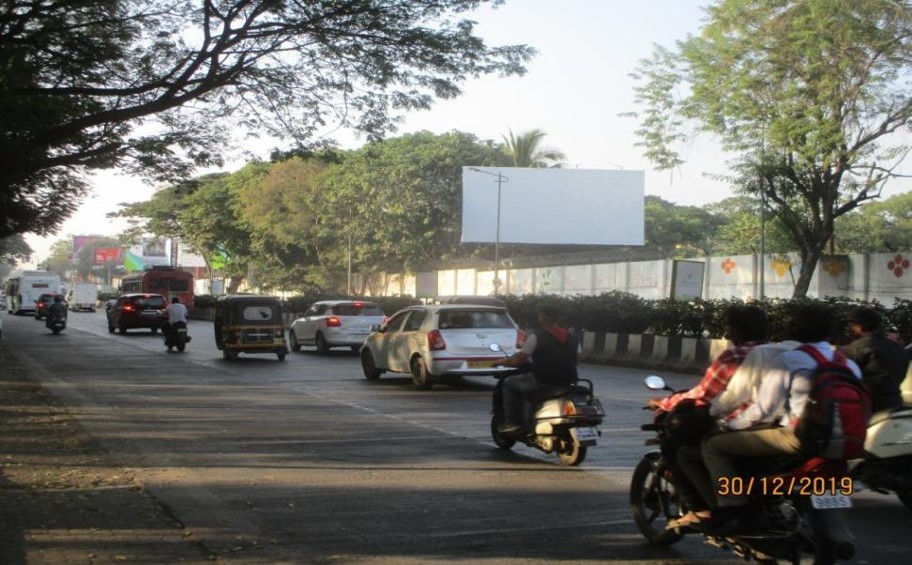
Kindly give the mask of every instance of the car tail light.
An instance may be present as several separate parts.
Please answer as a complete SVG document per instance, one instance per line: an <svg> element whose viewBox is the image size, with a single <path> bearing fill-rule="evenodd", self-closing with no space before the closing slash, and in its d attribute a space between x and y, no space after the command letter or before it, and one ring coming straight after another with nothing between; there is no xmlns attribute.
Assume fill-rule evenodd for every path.
<svg viewBox="0 0 912 565"><path fill-rule="evenodd" d="M326 318L326 323L327 327L340 327L342 326L342 322L340 318L334 316Z"/></svg>
<svg viewBox="0 0 912 565"><path fill-rule="evenodd" d="M353 305L354 308L358 309L363 307L363 303L359 302L354 302Z"/></svg>
<svg viewBox="0 0 912 565"><path fill-rule="evenodd" d="M432 351L438 351L446 349L446 345L445 341L443 337L438 330L431 330L427 335L429 349Z"/></svg>
<svg viewBox="0 0 912 565"><path fill-rule="evenodd" d="M516 348L519 349L523 346L527 338L527 333L522 330L517 330L516 343Z"/></svg>
<svg viewBox="0 0 912 565"><path fill-rule="evenodd" d="M131 312L135 310L135 308L133 305L127 304L128 305L124 305L122 309L125 312Z"/></svg>

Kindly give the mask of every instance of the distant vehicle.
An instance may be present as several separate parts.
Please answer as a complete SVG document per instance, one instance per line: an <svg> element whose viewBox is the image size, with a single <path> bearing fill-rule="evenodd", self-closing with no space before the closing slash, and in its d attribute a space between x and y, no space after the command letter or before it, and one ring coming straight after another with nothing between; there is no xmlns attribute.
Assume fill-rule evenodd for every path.
<svg viewBox="0 0 912 565"><path fill-rule="evenodd" d="M54 303L54 298L59 295L56 293L45 293L40 295L35 304L35 311L34 316L36 320L41 320L45 318L50 305ZM64 304L66 306L65 301Z"/></svg>
<svg viewBox="0 0 912 565"><path fill-rule="evenodd" d="M5 288L8 312L17 315L36 312L36 303L41 294L50 293L59 293L61 286L60 277L56 274L46 271L26 271L18 276L9 278L6 283Z"/></svg>
<svg viewBox="0 0 912 565"><path fill-rule="evenodd" d="M288 353L281 301L277 297L252 295L229 295L219 297L216 302L214 326L214 335L217 348L222 351L223 357L226 361L235 361L241 353L257 354L262 353L277 355L279 361L283 361Z"/></svg>
<svg viewBox="0 0 912 565"><path fill-rule="evenodd" d="M119 296L115 305L106 310L108 331L113 334L117 330L121 334L126 334L129 329L145 328L151 330L153 334L160 329L167 319L162 311L168 306L163 295L149 293L136 293Z"/></svg>
<svg viewBox="0 0 912 565"><path fill-rule="evenodd" d="M345 346L357 351L369 335L373 326L381 324L385 321L385 315L377 304L363 301L341 300L315 302L302 317L293 321L289 333L290 348L294 351L300 351L302 345L314 345L319 353L324 354L334 347Z"/></svg>
<svg viewBox="0 0 912 565"><path fill-rule="evenodd" d="M370 380L378 379L385 371L411 374L414 384L421 389L430 389L435 383L461 376L493 376L510 373L513 369L497 365L504 359L504 353L490 350L491 343L497 343L502 351L514 351L524 344L526 333L520 330L505 308L485 305L454 305L413 306L400 310L368 337L361 349L361 359L364 376Z"/></svg>
<svg viewBox="0 0 912 565"><path fill-rule="evenodd" d="M166 266L156 266L141 272L124 276L121 283L120 291L124 294L147 293L159 294L165 297L166 302L170 303L171 299L176 295L189 311L193 309L193 275L186 271Z"/></svg>
<svg viewBox="0 0 912 565"><path fill-rule="evenodd" d="M96 307L97 297L97 285L94 283L75 283L66 295L66 299L71 310L76 311L89 311L94 312Z"/></svg>

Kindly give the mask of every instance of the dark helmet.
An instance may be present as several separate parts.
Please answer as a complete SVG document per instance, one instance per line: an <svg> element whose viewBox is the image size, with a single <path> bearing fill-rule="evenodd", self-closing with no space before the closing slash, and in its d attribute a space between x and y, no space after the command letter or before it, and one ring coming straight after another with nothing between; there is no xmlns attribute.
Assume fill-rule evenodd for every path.
<svg viewBox="0 0 912 565"><path fill-rule="evenodd" d="M54 301L55 303L59 303L63 301L63 300L62 296L58 295L55 295L54 297Z"/></svg>

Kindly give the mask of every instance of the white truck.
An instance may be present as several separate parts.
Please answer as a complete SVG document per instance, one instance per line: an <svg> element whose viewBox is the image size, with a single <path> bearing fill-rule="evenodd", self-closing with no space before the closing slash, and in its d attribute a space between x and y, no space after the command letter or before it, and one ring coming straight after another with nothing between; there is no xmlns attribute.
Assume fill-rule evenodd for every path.
<svg viewBox="0 0 912 565"><path fill-rule="evenodd" d="M96 283L77 283L73 284L66 297L70 310L75 311L82 311L87 310L93 312L95 311L98 291Z"/></svg>
<svg viewBox="0 0 912 565"><path fill-rule="evenodd" d="M17 276L9 278L6 284L5 291L7 299L7 309L9 313L19 315L33 313L36 308L36 302L42 294L55 294L61 292L61 283L59 275L46 271L24 271Z"/></svg>

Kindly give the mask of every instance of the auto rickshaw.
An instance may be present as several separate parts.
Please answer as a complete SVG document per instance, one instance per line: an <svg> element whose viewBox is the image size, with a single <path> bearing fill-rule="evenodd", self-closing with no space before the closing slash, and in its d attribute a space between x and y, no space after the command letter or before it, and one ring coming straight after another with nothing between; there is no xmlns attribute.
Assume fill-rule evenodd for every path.
<svg viewBox="0 0 912 565"><path fill-rule="evenodd" d="M277 297L253 295L229 295L219 297L216 302L214 329L216 346L222 351L224 360L235 360L240 353L275 353L280 361L284 360L288 352L283 319L281 302Z"/></svg>

